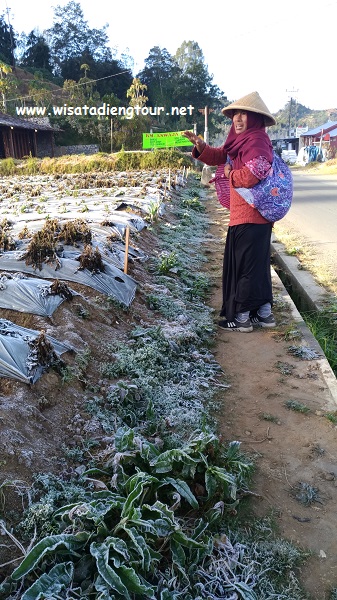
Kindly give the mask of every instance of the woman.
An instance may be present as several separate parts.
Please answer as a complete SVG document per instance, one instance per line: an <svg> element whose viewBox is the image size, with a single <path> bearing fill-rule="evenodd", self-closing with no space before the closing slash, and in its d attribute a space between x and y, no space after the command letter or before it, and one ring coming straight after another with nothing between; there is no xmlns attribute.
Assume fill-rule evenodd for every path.
<svg viewBox="0 0 337 600"><path fill-rule="evenodd" d="M185 136L196 145L192 153L194 157L210 166L225 164L229 156L230 162L225 165L224 172L230 183L230 218L225 248L223 270L223 303L220 316L226 317L219 322L220 327L228 331L252 332L254 324L264 327L275 327L275 321L271 310L273 299L270 266L270 243L272 224L261 216L259 212L239 195L235 188L244 187L249 188L254 186L269 173L272 161L273 153L271 142L265 130L266 126L275 124L275 120L256 91L223 108L222 112L232 118L232 125L224 145L219 148L212 148L192 132L186 131Z"/></svg>

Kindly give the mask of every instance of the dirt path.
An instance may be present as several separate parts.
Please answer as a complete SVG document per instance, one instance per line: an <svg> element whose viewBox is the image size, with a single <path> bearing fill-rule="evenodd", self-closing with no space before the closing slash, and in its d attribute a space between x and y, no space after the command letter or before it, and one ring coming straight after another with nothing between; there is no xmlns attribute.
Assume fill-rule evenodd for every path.
<svg viewBox="0 0 337 600"><path fill-rule="evenodd" d="M281 535L313 553L302 570L300 578L305 589L313 600L328 600L331 588L337 587L337 531L336 508L337 486L337 427L324 415L334 412L337 408L333 403L320 366L320 360L302 360L289 352L289 346L314 345L311 336L292 339L297 332L306 331L290 310L291 302L277 276L273 280L275 303L274 311L277 321L276 331L259 329L250 334L244 334L219 330L217 337L216 358L228 376L231 387L223 397L224 408L220 416L220 429L225 439L242 441L242 449L254 457L256 469L252 488L258 496L253 499L253 511L259 517L273 512ZM217 239L207 255L217 284L211 303L217 311L221 302L221 269L223 248L227 222L223 208L214 200L208 203L212 224L211 232ZM318 500L308 505L303 504L295 497L303 494L303 484L309 484L308 493L316 493ZM307 406L309 412L303 413L287 408L284 403L291 402ZM309 500L306 494L303 500Z"/></svg>

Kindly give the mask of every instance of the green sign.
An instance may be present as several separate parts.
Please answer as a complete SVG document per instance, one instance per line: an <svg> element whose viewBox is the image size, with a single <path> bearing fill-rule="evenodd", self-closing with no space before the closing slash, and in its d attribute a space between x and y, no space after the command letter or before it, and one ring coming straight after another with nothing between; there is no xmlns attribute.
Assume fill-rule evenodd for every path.
<svg viewBox="0 0 337 600"><path fill-rule="evenodd" d="M184 136L182 130L177 132L150 133L143 133L143 149L163 148L183 146L193 146L193 144Z"/></svg>

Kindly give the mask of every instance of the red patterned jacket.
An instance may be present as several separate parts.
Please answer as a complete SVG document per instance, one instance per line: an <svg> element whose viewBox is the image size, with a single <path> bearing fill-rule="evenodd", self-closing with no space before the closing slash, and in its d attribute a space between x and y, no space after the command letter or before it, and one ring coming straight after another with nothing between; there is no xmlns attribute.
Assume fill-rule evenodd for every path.
<svg viewBox="0 0 337 600"><path fill-rule="evenodd" d="M245 166L240 169L232 170L230 174L230 217L229 226L247 223L262 224L269 222L261 216L257 209L251 206L236 192L235 188L242 187L250 188L257 184L260 180L252 174L248 167ZM226 163L227 156L222 147L212 147L206 144L206 145L201 155L194 146L192 153L193 157L210 166L215 166Z"/></svg>

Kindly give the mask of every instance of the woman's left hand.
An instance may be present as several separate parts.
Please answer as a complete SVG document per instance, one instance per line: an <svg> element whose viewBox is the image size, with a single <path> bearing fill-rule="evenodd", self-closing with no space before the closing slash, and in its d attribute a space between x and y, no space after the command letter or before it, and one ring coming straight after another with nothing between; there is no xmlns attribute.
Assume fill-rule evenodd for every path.
<svg viewBox="0 0 337 600"><path fill-rule="evenodd" d="M231 165L227 163L224 168L224 175L228 178L230 177L230 173L232 170L232 169Z"/></svg>

